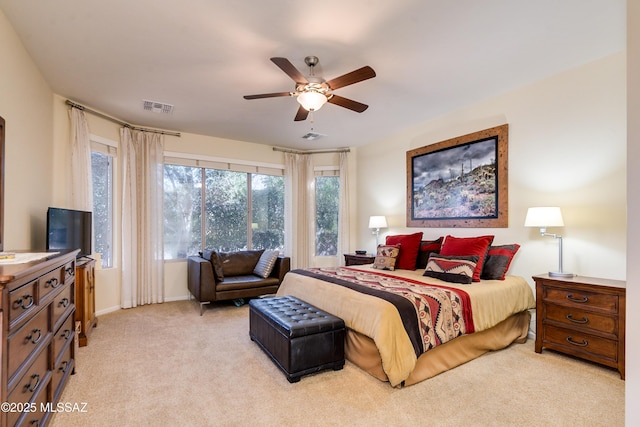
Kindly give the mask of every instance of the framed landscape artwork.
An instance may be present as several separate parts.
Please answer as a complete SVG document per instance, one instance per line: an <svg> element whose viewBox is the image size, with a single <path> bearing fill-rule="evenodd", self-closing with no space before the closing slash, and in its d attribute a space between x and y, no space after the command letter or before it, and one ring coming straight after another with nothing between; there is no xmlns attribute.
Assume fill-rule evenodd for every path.
<svg viewBox="0 0 640 427"><path fill-rule="evenodd" d="M415 149L407 152L407 227L479 227L508 228L508 124L506 124Z"/></svg>

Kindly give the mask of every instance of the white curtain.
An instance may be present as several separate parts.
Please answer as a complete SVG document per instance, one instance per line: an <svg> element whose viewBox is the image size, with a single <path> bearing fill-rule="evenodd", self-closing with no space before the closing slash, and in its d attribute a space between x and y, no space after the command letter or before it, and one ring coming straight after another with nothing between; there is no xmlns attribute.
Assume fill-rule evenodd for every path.
<svg viewBox="0 0 640 427"><path fill-rule="evenodd" d="M348 152L340 152L339 163L339 174L340 180L339 193L338 230L338 244L337 249L338 265L344 265L344 257L342 254L349 252L350 234L350 216L349 193L348 166Z"/></svg>
<svg viewBox="0 0 640 427"><path fill-rule="evenodd" d="M93 192L92 183L91 160L90 133L84 112L80 109L73 107L69 111L71 130L70 140L71 156L71 182L72 208L78 210L93 211Z"/></svg>
<svg viewBox="0 0 640 427"><path fill-rule="evenodd" d="M310 266L311 258L313 253L312 249L314 241L313 235L314 231L314 222L315 200L313 196L315 191L315 183L310 154L285 153L285 248L290 252L286 255L291 256L291 268L305 268Z"/></svg>
<svg viewBox="0 0 640 427"><path fill-rule="evenodd" d="M163 136L158 133L135 131L125 127L121 129L121 157L123 190L122 201L122 246L121 255L122 277L121 304L122 308L129 308L152 303L162 303L164 299L163 250Z"/></svg>

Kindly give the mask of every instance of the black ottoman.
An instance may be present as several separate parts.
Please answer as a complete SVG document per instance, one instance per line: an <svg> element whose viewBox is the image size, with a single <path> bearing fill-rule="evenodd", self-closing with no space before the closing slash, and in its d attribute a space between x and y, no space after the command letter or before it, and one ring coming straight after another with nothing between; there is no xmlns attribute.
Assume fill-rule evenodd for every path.
<svg viewBox="0 0 640 427"><path fill-rule="evenodd" d="M327 369L341 370L345 364L344 353L345 326L343 320L292 296L277 297L256 299L250 300L250 336L271 358L285 374L289 382L298 382L303 375Z"/></svg>

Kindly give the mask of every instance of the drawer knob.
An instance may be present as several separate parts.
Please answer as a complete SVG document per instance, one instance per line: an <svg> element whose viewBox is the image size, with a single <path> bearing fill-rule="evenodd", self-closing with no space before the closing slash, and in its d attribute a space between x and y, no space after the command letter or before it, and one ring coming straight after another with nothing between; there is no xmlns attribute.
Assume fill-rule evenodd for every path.
<svg viewBox="0 0 640 427"><path fill-rule="evenodd" d="M32 306L34 302L34 300L33 296L29 294L26 294L15 301L14 302L14 308L21 308L26 310Z"/></svg>
<svg viewBox="0 0 640 427"><path fill-rule="evenodd" d="M75 269L71 267L65 269L66 274L70 276L74 276L75 274Z"/></svg>
<svg viewBox="0 0 640 427"><path fill-rule="evenodd" d="M581 298L574 298L573 294L567 294L566 298L570 301L578 303L584 303L588 302L588 297L583 295Z"/></svg>
<svg viewBox="0 0 640 427"><path fill-rule="evenodd" d="M70 329L66 329L62 332L61 337L62 338L65 340L70 339L68 338L72 335L72 331Z"/></svg>
<svg viewBox="0 0 640 427"><path fill-rule="evenodd" d="M69 299L65 297L58 303L58 306L61 306L66 308L69 305L70 301Z"/></svg>
<svg viewBox="0 0 640 427"><path fill-rule="evenodd" d="M28 390L28 391L33 393L37 387L40 381L40 375L38 374L33 374L30 379L29 383L27 383L24 387L25 391Z"/></svg>
<svg viewBox="0 0 640 427"><path fill-rule="evenodd" d="M59 367L59 371L63 373L65 373L69 365L69 361L63 361L62 363L61 361L61 366Z"/></svg>
<svg viewBox="0 0 640 427"><path fill-rule="evenodd" d="M59 281L58 279L54 277L47 281L46 282L45 287L47 287L52 286L50 287L55 288L59 285Z"/></svg>
<svg viewBox="0 0 640 427"><path fill-rule="evenodd" d="M566 339L567 342L573 345L581 347L586 347L588 344L587 340L584 340L583 338L582 342L578 342L574 341L572 337L570 336L569 335Z"/></svg>
<svg viewBox="0 0 640 427"><path fill-rule="evenodd" d="M580 324L584 324L588 323L588 318L587 318L583 316L582 319L575 319L571 313L568 313L566 317L569 321Z"/></svg>
<svg viewBox="0 0 640 427"><path fill-rule="evenodd" d="M36 344L41 340L42 336L41 330L36 328L28 335L26 336L26 340L31 342L32 344Z"/></svg>

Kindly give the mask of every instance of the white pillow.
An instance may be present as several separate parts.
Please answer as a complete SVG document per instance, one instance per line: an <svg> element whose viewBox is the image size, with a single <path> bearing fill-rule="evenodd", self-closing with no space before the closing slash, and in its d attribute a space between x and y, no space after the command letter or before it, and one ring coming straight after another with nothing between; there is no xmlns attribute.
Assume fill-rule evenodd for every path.
<svg viewBox="0 0 640 427"><path fill-rule="evenodd" d="M263 278L267 278L271 273L277 259L279 255L279 251L273 250L265 250L262 254L256 266L253 271L254 274Z"/></svg>

